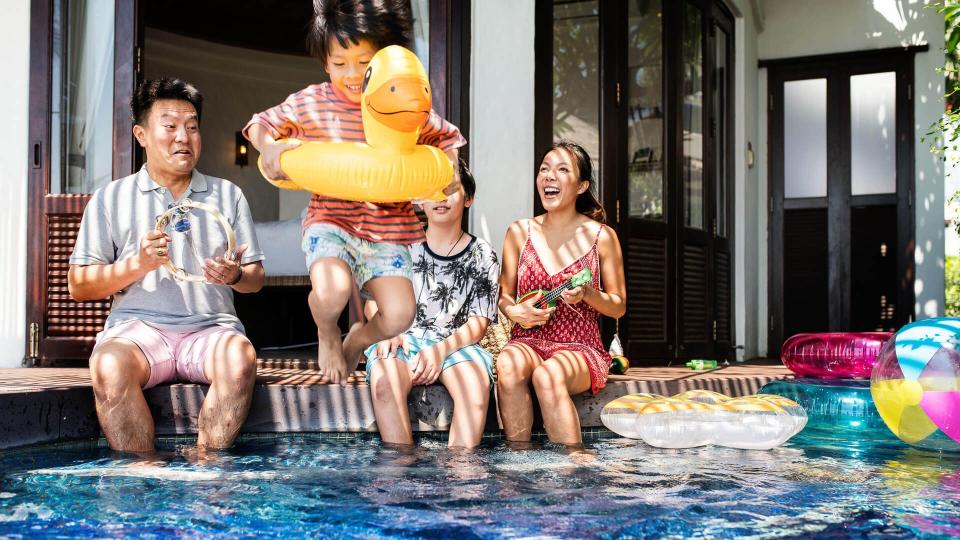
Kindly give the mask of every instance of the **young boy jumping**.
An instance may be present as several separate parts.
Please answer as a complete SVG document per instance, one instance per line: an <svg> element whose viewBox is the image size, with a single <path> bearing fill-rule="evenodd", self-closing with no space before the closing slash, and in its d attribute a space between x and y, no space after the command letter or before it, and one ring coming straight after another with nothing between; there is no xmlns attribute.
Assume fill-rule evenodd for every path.
<svg viewBox="0 0 960 540"><path fill-rule="evenodd" d="M318 365L331 382L345 384L365 348L378 341L400 334L409 328L415 316L415 301L411 278L411 260L408 246L426 239L411 203L379 204L341 200L314 193L304 218L302 243L312 287L308 300L318 331ZM360 107L362 81L368 64L378 49L394 44L408 46L412 23L406 2L399 0L314 0L315 12L308 38L311 53L321 61L331 81L310 86L289 96L283 103L254 115L242 131L261 154L264 172L272 178L286 178L280 167L280 155L296 145L277 141L291 136L304 141L332 141L365 142ZM419 143L435 146L445 151L453 163L457 163L457 149L467 143L457 128L432 111L420 134ZM341 345L337 322L352 293L355 282L381 308L366 324L353 326Z"/></svg>

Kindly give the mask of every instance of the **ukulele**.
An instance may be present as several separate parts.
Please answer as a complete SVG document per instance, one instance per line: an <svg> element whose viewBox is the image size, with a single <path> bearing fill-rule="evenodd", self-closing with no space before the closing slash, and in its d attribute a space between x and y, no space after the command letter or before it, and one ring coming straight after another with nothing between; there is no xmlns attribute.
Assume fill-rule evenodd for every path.
<svg viewBox="0 0 960 540"><path fill-rule="evenodd" d="M535 289L527 292L517 298L516 303L522 303L529 300L537 294L542 292L543 296L533 306L539 309L544 309L548 307L556 307L557 301L565 291L579 286L585 285L590 283L592 279L592 274L589 268L585 268L569 278L555 288L549 291L541 289ZM533 327L521 324L523 328L528 329Z"/></svg>

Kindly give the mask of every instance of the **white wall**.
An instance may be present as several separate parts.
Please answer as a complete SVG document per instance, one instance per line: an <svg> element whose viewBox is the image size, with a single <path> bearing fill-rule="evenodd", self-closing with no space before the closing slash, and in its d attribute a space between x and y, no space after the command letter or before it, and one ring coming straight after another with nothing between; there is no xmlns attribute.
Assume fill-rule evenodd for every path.
<svg viewBox="0 0 960 540"><path fill-rule="evenodd" d="M30 0L6 0L4 4L4 16L0 18L0 72L4 73L5 83L0 86L0 116L4 117L5 129L0 131L0 174L3 178L5 206L0 215L0 243L3 255L0 259L0 283L4 284L0 298L0 367L20 367L25 351L24 343L27 323L25 314L27 185L29 54Z"/></svg>
<svg viewBox="0 0 960 540"><path fill-rule="evenodd" d="M761 0L765 14L765 30L758 35L759 58L769 59L893 47L927 43L929 51L915 55L915 171L916 271L914 312L917 319L942 315L944 300L944 173L941 162L928 151L928 145L919 141L930 125L943 114L944 77L935 70L943 66L944 20L935 10L925 8L930 0L780 0Z"/></svg>
<svg viewBox="0 0 960 540"><path fill-rule="evenodd" d="M235 132L241 130L253 114L280 103L289 94L327 78L318 61L312 58L255 51L198 40L149 28L146 32L144 69L146 79L164 76L177 77L195 84L205 97L201 126L203 148L197 169L201 172L233 181L243 189L256 222L297 217L309 201L309 192L279 190L263 180L256 166L258 154L252 147L248 167L235 166Z"/></svg>
<svg viewBox="0 0 960 540"><path fill-rule="evenodd" d="M490 242L499 253L506 230L512 221L532 215L533 191L531 187L534 169L534 1L513 2L509 0L484 0L472 3L471 92L471 126L469 140L472 169L477 181L476 202L470 213L471 231Z"/></svg>
<svg viewBox="0 0 960 540"><path fill-rule="evenodd" d="M758 118L763 111L758 102L757 34L762 27L762 14L755 11L758 5L755 1L740 0L729 2L735 16L735 72L734 114L735 126L734 151L735 180L734 187L734 263L735 343L744 347L738 353L738 359L755 358L765 352L766 326L762 324L767 316L759 312L766 307L766 283L765 276L766 250L761 248L760 241L767 241L760 220L765 218L763 199L765 185L761 185L759 174L760 164L757 159L760 147ZM754 155L753 166L747 164L748 144Z"/></svg>

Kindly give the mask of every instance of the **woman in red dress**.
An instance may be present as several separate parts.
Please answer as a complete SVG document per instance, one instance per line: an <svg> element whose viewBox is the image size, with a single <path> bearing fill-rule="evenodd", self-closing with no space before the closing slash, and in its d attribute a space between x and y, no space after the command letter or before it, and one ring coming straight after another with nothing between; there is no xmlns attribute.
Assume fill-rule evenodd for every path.
<svg viewBox="0 0 960 540"><path fill-rule="evenodd" d="M542 159L536 179L536 187L546 213L515 222L509 228L504 242L500 288L499 309L515 323L511 337L496 361L498 405L506 436L509 441L530 441L533 421L531 382L539 402L547 435L552 442L575 446L582 443L579 419L571 396L590 390L595 393L605 386L611 360L602 343L599 330L599 315L618 318L624 314L626 300L621 249L615 232L604 224L604 210L591 191L594 183L590 158L582 147L571 142L562 141L554 144ZM591 283L564 291L556 307L540 309L535 305L541 294L518 304L515 299L532 290L551 290L585 268L592 272Z"/></svg>

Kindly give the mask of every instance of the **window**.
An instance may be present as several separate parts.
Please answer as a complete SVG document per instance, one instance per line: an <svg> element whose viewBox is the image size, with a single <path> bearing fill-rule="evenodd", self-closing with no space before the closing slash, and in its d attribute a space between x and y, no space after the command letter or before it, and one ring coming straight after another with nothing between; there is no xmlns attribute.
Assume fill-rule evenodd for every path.
<svg viewBox="0 0 960 540"><path fill-rule="evenodd" d="M112 180L113 137L114 6L114 2L78 0L55 0L54 5L53 66L51 156L51 193L90 193Z"/></svg>

